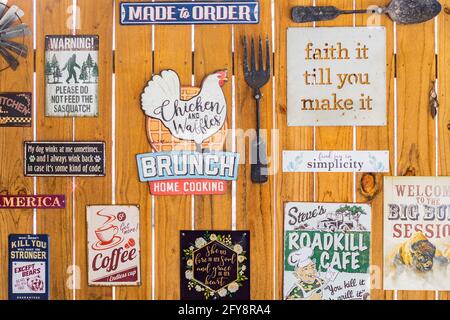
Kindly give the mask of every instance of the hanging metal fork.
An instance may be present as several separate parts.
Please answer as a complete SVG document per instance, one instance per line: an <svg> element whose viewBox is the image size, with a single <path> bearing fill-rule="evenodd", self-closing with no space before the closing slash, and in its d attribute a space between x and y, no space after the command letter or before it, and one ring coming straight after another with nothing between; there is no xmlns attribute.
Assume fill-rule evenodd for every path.
<svg viewBox="0 0 450 320"><path fill-rule="evenodd" d="M258 57L258 67L256 61L255 42L253 36L251 40L251 48L250 65L249 67L248 57L247 40L244 36L244 76L247 83L253 90L254 98L256 102L256 160L252 158L251 175L252 181L255 183L264 183L268 181L267 153L266 146L260 135L260 101L262 97L261 88L267 84L271 77L271 53L268 37L266 40L266 61L264 67L263 50L263 42L261 38L259 38ZM254 152L251 153L254 157ZM253 152L255 149L253 146Z"/></svg>

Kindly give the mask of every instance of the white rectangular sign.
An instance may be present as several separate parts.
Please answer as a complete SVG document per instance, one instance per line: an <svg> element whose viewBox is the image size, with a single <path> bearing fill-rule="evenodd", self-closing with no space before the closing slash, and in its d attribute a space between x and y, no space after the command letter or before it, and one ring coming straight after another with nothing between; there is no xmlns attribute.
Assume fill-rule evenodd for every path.
<svg viewBox="0 0 450 320"><path fill-rule="evenodd" d="M289 28L287 34L287 116L288 126L382 126L386 125L386 32L384 27L335 27L331 28L321 27L319 28Z"/></svg>
<svg viewBox="0 0 450 320"><path fill-rule="evenodd" d="M283 172L356 172L385 173L389 172L389 151L283 151Z"/></svg>
<svg viewBox="0 0 450 320"><path fill-rule="evenodd" d="M426 290L449 291L450 289L450 177L385 177L384 188L384 290Z"/></svg>
<svg viewBox="0 0 450 320"><path fill-rule="evenodd" d="M54 36L46 36L45 41L45 66L46 88L46 104L45 115L52 117L94 117L98 116L98 100L99 66L98 62L99 38L97 35L56 35Z"/></svg>
<svg viewBox="0 0 450 320"><path fill-rule="evenodd" d="M140 242L139 219L139 208L135 206L104 205L106 206L87 206L87 213L88 235L88 279L89 285L104 286L127 286L140 284Z"/></svg>

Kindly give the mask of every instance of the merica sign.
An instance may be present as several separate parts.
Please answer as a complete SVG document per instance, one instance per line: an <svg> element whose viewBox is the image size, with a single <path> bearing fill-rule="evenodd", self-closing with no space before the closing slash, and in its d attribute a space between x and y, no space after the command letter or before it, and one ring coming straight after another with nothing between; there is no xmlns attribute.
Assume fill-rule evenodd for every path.
<svg viewBox="0 0 450 320"><path fill-rule="evenodd" d="M168 152L149 153L137 155L137 160L140 179L141 182L150 182L151 194L160 195L193 194L222 194L226 192L226 181L232 181L237 179L239 160L239 154L226 152L208 152L202 153L191 151L172 151Z"/></svg>
<svg viewBox="0 0 450 320"><path fill-rule="evenodd" d="M121 19L120 21L122 25L185 24L259 24L259 1L217 1L213 2L157 2L137 3L121 2Z"/></svg>

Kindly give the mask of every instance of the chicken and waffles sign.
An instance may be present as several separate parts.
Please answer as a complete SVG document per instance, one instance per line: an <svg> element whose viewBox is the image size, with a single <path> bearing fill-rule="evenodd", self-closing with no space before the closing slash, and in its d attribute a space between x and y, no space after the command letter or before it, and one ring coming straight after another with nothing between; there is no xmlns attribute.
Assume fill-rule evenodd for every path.
<svg viewBox="0 0 450 320"><path fill-rule="evenodd" d="M147 118L147 135L153 152L137 155L137 163L141 182L148 182L150 186L150 192L155 195L175 195L188 194L192 195L211 194L222 194L226 193L228 181L237 180L239 154L223 151L226 135L226 126L227 108L225 95L222 89L227 80L227 70L218 71L205 77L200 88L181 86L178 74L172 70L165 70L159 75L155 75L148 83L141 97L141 106Z"/></svg>

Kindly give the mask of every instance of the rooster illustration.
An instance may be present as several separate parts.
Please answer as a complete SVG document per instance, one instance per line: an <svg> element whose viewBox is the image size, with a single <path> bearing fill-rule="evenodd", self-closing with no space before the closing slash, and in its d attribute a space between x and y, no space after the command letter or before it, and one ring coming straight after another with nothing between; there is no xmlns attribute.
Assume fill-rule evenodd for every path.
<svg viewBox="0 0 450 320"><path fill-rule="evenodd" d="M171 70L165 70L159 75L155 75L148 83L141 97L141 103L144 113L149 117L160 120L168 129L174 137L182 140L193 141L199 146L207 139L214 135L224 126L227 113L226 100L222 88L227 80L227 70L218 71L205 77L200 92L189 100L181 100L181 86L179 77L175 71Z"/></svg>

